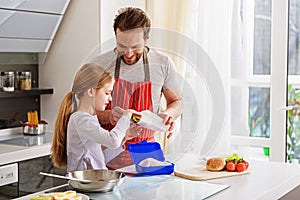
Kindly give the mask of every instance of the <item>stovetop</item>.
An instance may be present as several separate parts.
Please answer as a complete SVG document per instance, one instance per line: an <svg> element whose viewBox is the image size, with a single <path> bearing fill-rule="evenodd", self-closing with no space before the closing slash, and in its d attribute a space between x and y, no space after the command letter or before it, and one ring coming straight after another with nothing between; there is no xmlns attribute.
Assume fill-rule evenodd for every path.
<svg viewBox="0 0 300 200"><path fill-rule="evenodd" d="M19 146L32 146L41 145L49 143L51 143L53 134L51 133L44 133L46 134L36 135L23 135L19 137L11 139L4 140L0 141L0 144L7 144Z"/></svg>

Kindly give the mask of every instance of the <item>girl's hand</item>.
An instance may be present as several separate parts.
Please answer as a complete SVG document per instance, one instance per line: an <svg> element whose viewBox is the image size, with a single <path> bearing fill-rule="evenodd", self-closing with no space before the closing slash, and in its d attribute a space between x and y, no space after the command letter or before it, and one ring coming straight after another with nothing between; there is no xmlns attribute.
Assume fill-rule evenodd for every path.
<svg viewBox="0 0 300 200"><path fill-rule="evenodd" d="M133 110L128 109L123 112L123 116L125 116L129 118L130 120L133 112L131 111Z"/></svg>
<svg viewBox="0 0 300 200"><path fill-rule="evenodd" d="M124 115L130 118L131 119L133 113L138 113L138 112L132 109L128 109L124 111L123 114Z"/></svg>

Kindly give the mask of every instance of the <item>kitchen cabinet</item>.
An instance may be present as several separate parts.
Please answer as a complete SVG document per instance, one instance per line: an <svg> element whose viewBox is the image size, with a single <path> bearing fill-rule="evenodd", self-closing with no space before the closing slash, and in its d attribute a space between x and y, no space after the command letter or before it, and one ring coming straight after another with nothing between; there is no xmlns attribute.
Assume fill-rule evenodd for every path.
<svg viewBox="0 0 300 200"><path fill-rule="evenodd" d="M5 38L14 38L29 39L33 39L52 40L60 22L63 17L60 15L53 15L41 13L26 12L20 11L14 11L10 10L0 9L0 37Z"/></svg>
<svg viewBox="0 0 300 200"><path fill-rule="evenodd" d="M59 169L53 166L51 160L48 156L40 157L28 160L21 161L13 164L17 164L18 178L17 182L6 185L0 187L0 199L10 199L29 194L42 190L48 189L49 188L67 183L66 180L47 177L39 174L40 171L57 174L65 175L66 171L62 169Z"/></svg>
<svg viewBox="0 0 300 200"><path fill-rule="evenodd" d="M4 1L0 2L0 52L6 52L46 53L49 49L56 32L63 17L63 15L69 3L69 0L22 0L17 1Z"/></svg>
<svg viewBox="0 0 300 200"><path fill-rule="evenodd" d="M67 170L57 168L53 166L50 156L50 151L53 134L52 132L46 132L45 134L34 136L24 136L20 128L20 132L12 133L7 133L3 135L0 135L0 177L3 176L0 180L0 199L11 199L37 191L42 190L66 183L66 180L43 176L38 173L42 171L56 174L65 175Z"/></svg>
<svg viewBox="0 0 300 200"><path fill-rule="evenodd" d="M0 98L6 98L19 97L34 96L38 96L44 94L53 94L53 89L51 88L47 89L37 88L33 88L30 90L16 90L13 92L6 92L0 91Z"/></svg>
<svg viewBox="0 0 300 200"><path fill-rule="evenodd" d="M4 126L0 126L0 129L13 128L21 126L20 121L27 122L27 112L35 110L38 111L39 118L41 119L40 104L41 102L40 95L50 95L54 93L54 88L40 88L39 85L39 76L38 78L39 64L0 64L0 71L30 71L32 76L31 75L32 90L16 90L13 92L8 92L0 91L0 104L1 108L0 117L1 120L9 120L10 122L9 124ZM23 56L18 58L19 54L17 54L11 57L12 59L21 60L25 57ZM0 57L2 56L0 53ZM15 115L13 114L18 113Z"/></svg>
<svg viewBox="0 0 300 200"><path fill-rule="evenodd" d="M51 15L45 14L15 11L0 9L0 37L1 41L0 52L47 52L50 46L52 40L58 28L58 26L63 16L57 15Z"/></svg>
<svg viewBox="0 0 300 200"><path fill-rule="evenodd" d="M51 40L38 40L32 39L12 38L1 38L0 36L0 41L1 45L0 48L0 52L47 52L49 49L52 42Z"/></svg>
<svg viewBox="0 0 300 200"><path fill-rule="evenodd" d="M56 186L67 183L67 180L60 179L43 176L39 174L40 171L44 172L56 174L65 175L67 171L60 169L59 169L53 166L52 162L48 155L43 157L37 158L20 162L18 163L19 165L19 179L18 183L19 191L19 195L29 194L30 193L38 191Z"/></svg>
<svg viewBox="0 0 300 200"><path fill-rule="evenodd" d="M65 11L70 0L11 0L9 1L0 1L0 8L1 8L26 11L36 12L40 12L56 14L64 14Z"/></svg>

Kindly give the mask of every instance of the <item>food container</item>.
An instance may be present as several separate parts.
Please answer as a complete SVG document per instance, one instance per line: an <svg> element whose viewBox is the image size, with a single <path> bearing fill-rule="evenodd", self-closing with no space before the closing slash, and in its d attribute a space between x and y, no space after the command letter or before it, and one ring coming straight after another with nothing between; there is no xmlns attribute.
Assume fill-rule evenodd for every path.
<svg viewBox="0 0 300 200"><path fill-rule="evenodd" d="M23 128L23 134L26 135L37 135L44 134L46 131L47 122L43 121L41 121L37 124L31 124L27 122L22 124Z"/></svg>
<svg viewBox="0 0 300 200"><path fill-rule="evenodd" d="M8 92L14 92L14 72L12 71L8 71L10 72L1 72L1 78L2 86L2 90Z"/></svg>
<svg viewBox="0 0 300 200"><path fill-rule="evenodd" d="M20 90L31 90L31 72L29 71L22 72L18 71L20 72L16 72L15 85L15 89Z"/></svg>
<svg viewBox="0 0 300 200"><path fill-rule="evenodd" d="M173 163L166 161L163 153L161 149L160 144L156 142L151 142L143 141L140 143L134 144L130 144L128 145L128 149L130 153L131 158L135 165L136 171L140 174L149 175L170 174L174 172L174 163ZM152 158L158 161L162 162L166 162L170 163L168 165L160 166L147 166L147 167L139 165L140 162L148 158Z"/></svg>
<svg viewBox="0 0 300 200"><path fill-rule="evenodd" d="M148 110L145 110L139 113L140 114L134 113L132 114L131 119L134 122L145 128L150 129L156 131L167 132L168 130L168 126L167 126L163 123L163 119L156 114Z"/></svg>
<svg viewBox="0 0 300 200"><path fill-rule="evenodd" d="M20 83L19 83L22 76L22 72L18 71L15 73L15 88L16 90L20 90Z"/></svg>
<svg viewBox="0 0 300 200"><path fill-rule="evenodd" d="M0 91L4 90L3 89L2 76L2 72L0 72Z"/></svg>
<svg viewBox="0 0 300 200"><path fill-rule="evenodd" d="M122 177L124 177L123 173L111 170L101 169L97 169L99 170L84 170L80 171L68 172L67 177L81 179L86 180L90 180L90 182L85 182L74 180L69 180L69 185L75 189L80 191L87 192L107 192L111 191L117 186L120 181Z"/></svg>

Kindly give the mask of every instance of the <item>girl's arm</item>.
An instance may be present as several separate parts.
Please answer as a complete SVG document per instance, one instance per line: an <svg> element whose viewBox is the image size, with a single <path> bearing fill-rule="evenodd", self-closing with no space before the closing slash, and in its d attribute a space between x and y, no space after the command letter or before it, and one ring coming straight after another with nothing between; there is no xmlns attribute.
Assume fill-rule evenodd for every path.
<svg viewBox="0 0 300 200"><path fill-rule="evenodd" d="M77 123L76 124L78 132L80 138L83 143L87 140L89 140L102 145L106 146L110 148L116 148L120 146L121 146L124 137L125 137L127 129L129 128L130 124L130 118L126 116L122 116L119 120L114 128L110 131L103 129L99 123L97 117L95 116L89 116L89 114L84 114L84 115L77 119Z"/></svg>

